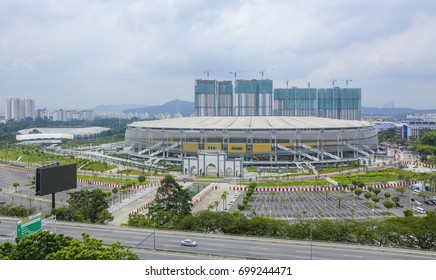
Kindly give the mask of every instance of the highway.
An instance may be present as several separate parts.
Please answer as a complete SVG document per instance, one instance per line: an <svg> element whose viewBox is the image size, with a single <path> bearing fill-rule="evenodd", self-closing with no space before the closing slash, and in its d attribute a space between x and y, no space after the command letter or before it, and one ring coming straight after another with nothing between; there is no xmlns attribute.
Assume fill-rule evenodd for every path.
<svg viewBox="0 0 436 280"><path fill-rule="evenodd" d="M436 260L436 252L429 252L423 251L365 246L315 242L303 241L282 240L262 238L193 233L173 232L156 230L155 240L153 234L153 229L119 228L112 227L61 222L57 222L56 227L46 225L45 229L77 238L81 238L81 233L86 232L95 238L103 240L107 244L118 241L127 246L140 255L141 259L163 260L228 259L249 259L258 260L262 259L289 260L419 260ZM16 220L0 217L0 242L7 241L7 234L16 231ZM194 238L199 246L193 248L180 246L180 241L185 238Z"/></svg>

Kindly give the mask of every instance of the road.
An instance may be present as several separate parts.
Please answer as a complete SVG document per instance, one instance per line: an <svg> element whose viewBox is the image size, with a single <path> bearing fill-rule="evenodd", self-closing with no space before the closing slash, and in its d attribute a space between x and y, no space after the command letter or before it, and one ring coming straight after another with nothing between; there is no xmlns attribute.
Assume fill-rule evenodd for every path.
<svg viewBox="0 0 436 280"><path fill-rule="evenodd" d="M81 224L58 222L55 229L51 226L46 229L69 235L76 238L80 238L83 231L98 239L102 239L107 244L118 241L140 254L141 259L235 259L265 259L288 260L308 260L312 259L321 260L436 260L436 253L423 251L374 247L314 242L302 241L280 240L263 238L217 235L163 231L157 230L154 241L153 229L119 228L107 226L93 226ZM0 240L6 241L6 235L16 230L16 220L1 217ZM185 238L194 238L199 245L194 248L180 246L180 241ZM155 243L156 251L152 250Z"/></svg>

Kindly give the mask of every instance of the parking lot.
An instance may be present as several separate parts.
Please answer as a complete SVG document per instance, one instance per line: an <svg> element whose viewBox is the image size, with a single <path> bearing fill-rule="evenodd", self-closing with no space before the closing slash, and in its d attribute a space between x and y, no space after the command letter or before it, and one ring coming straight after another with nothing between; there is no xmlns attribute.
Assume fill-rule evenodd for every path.
<svg viewBox="0 0 436 280"><path fill-rule="evenodd" d="M404 208L412 208L410 201L412 197L415 200L422 201L423 199L407 190L403 196L393 188L387 188L382 190L378 196L380 200L374 208L364 203L369 201L373 203L371 199L367 200L362 192L359 199L354 198L357 197L350 192L346 192L332 191L328 193L320 192L255 192L249 205L249 209L243 211L247 216L264 215L273 218L289 219L306 218L343 218L386 217L385 213L387 210L382 204L386 199L383 193L388 192L393 196L398 196L400 199L399 205L403 207L394 207L388 210L391 214L400 217L404 216L403 212ZM237 205L242 203L242 199L245 193L241 193L235 203L231 208L232 211L237 209ZM436 206L423 204L419 205L426 210L434 210Z"/></svg>
<svg viewBox="0 0 436 280"><path fill-rule="evenodd" d="M51 194L43 196L39 196L35 195L35 187L32 183L35 173L28 171L16 169L10 167L0 166L0 203L4 202L7 204L16 205L20 205L27 208L34 208L35 210L44 213L50 213L52 208L52 198ZM107 192L112 190L112 188L104 186L85 183L78 183L77 189L59 192L55 194L56 207L66 206L69 198L69 193L79 190L86 187L88 190L97 189L97 188ZM127 194L123 195L122 200L126 200L137 193L137 190L133 190ZM119 191L117 199L110 202L110 204L120 204L120 193ZM19 185L15 188L12 184L19 183Z"/></svg>

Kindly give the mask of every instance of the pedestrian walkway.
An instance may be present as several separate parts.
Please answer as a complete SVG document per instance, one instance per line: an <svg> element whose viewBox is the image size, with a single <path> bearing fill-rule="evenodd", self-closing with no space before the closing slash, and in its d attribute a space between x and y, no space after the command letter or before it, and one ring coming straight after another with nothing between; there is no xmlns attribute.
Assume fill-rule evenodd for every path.
<svg viewBox="0 0 436 280"><path fill-rule="evenodd" d="M123 224L127 224L130 213L145 205L154 200L157 189L157 185L153 187L150 187L138 193L131 198L125 200L118 204L111 206L109 210L112 214L114 216L114 220L110 222L111 225L116 226L122 226Z"/></svg>
<svg viewBox="0 0 436 280"><path fill-rule="evenodd" d="M337 186L338 184L338 182L334 180L329 177L327 177L323 178L332 184L332 185Z"/></svg>
<svg viewBox="0 0 436 280"><path fill-rule="evenodd" d="M230 185L226 183L214 183L210 185L217 186L206 196L196 205L192 209L192 214L203 210L220 211L227 211L233 204L236 200L240 194L240 191L230 190ZM224 202L222 198L222 194L227 190L227 197Z"/></svg>

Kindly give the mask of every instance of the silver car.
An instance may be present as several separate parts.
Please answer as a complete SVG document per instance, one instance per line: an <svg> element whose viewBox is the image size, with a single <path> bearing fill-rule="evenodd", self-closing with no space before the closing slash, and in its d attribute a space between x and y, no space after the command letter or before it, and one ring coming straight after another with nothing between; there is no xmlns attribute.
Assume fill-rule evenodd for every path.
<svg viewBox="0 0 436 280"><path fill-rule="evenodd" d="M195 241L191 239L186 239L181 241L181 246L183 246L196 247L197 245L196 241Z"/></svg>

